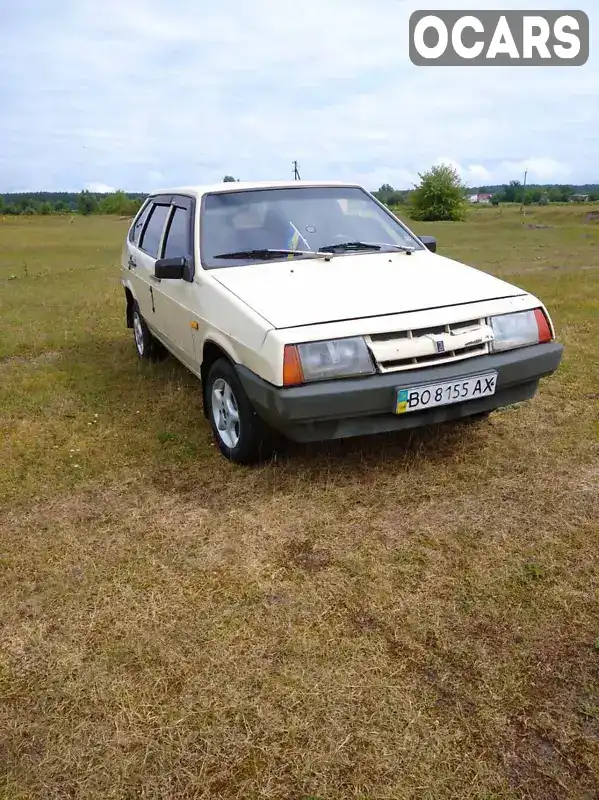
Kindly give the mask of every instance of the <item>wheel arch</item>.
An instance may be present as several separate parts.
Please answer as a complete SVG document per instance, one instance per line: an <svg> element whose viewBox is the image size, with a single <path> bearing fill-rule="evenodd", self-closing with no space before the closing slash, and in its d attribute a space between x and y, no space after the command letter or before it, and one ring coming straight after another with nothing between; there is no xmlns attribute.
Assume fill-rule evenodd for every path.
<svg viewBox="0 0 599 800"><path fill-rule="evenodd" d="M200 370L203 409L204 417L208 417L206 398L205 393L207 376L212 365L221 358L227 360L232 366L236 365L237 361L231 353L220 343L211 338L207 338L204 342L202 348L202 360Z"/></svg>
<svg viewBox="0 0 599 800"><path fill-rule="evenodd" d="M126 285L125 284L124 289L126 300L126 324L127 328L133 328L133 311L136 300L132 290L131 290L130 286Z"/></svg>

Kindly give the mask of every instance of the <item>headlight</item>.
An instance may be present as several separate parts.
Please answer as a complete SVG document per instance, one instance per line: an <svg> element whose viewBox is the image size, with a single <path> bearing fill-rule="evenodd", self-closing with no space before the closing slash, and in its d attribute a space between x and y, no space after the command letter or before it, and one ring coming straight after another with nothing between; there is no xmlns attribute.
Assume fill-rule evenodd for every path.
<svg viewBox="0 0 599 800"><path fill-rule="evenodd" d="M548 322L541 308L537 309L491 317L490 322L494 332L495 339L491 346L492 351L501 351L550 341L552 337Z"/></svg>
<svg viewBox="0 0 599 800"><path fill-rule="evenodd" d="M284 354L283 385L295 385L305 382L372 374L376 371L367 346L362 336L335 340L312 342L296 345L286 345Z"/></svg>

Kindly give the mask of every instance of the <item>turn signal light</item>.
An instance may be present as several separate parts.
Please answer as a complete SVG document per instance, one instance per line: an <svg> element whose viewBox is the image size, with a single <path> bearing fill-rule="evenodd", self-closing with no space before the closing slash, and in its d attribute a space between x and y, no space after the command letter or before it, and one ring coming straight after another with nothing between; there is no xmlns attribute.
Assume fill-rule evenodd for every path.
<svg viewBox="0 0 599 800"><path fill-rule="evenodd" d="M283 386L289 386L298 385L303 383L303 373L299 353L296 345L285 345L284 351L283 372Z"/></svg>
<svg viewBox="0 0 599 800"><path fill-rule="evenodd" d="M549 342L553 339L551 332L546 316L541 308L537 308L534 312L538 329L539 339L539 343L545 343Z"/></svg>

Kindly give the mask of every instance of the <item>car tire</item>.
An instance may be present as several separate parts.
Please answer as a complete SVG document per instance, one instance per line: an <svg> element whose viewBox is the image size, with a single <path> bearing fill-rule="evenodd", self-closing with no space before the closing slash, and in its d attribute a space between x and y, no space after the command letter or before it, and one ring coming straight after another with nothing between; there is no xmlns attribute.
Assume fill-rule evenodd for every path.
<svg viewBox="0 0 599 800"><path fill-rule="evenodd" d="M207 413L215 442L223 456L234 463L246 465L255 464L270 457L273 453L277 437L275 433L255 412L231 363L223 357L213 363L208 372L204 394Z"/></svg>
<svg viewBox="0 0 599 800"><path fill-rule="evenodd" d="M139 359L143 361L157 361L161 360L166 356L166 352L161 344L150 332L141 313L138 303L135 301L132 311L132 323L134 338L134 342Z"/></svg>

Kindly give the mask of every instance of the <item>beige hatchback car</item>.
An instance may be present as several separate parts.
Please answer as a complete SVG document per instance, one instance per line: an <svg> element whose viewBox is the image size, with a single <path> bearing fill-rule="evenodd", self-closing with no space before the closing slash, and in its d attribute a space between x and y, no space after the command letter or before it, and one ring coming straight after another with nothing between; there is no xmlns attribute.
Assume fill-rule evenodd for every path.
<svg viewBox="0 0 599 800"><path fill-rule="evenodd" d="M435 239L416 235L363 187L351 183L294 181L269 183L229 183L152 192L132 223L122 250L121 278L126 300L126 316L140 358L152 360L170 352L201 380L204 408L220 452L235 463L252 463L271 453L278 435L304 442L386 432L450 420L483 418L498 407L533 398L541 378L555 372L563 354L547 309L537 297L496 277L437 254Z"/></svg>

